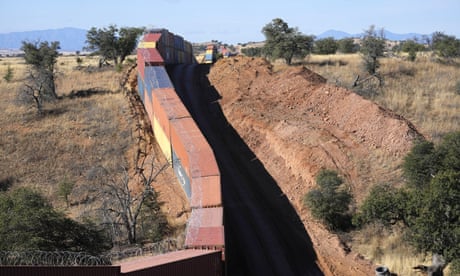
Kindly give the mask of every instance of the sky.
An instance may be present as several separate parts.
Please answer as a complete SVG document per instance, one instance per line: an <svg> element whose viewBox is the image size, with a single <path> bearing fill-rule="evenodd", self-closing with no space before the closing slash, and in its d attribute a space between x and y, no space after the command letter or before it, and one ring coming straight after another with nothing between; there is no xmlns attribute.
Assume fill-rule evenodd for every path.
<svg viewBox="0 0 460 276"><path fill-rule="evenodd" d="M360 33L371 25L396 33L413 33L430 34L437 30L460 38L460 0L297 0L233 0L229 1L203 0L43 0L0 0L0 33L54 29L68 27L87 29L93 27L102 28L114 23L119 27L145 27L166 28L192 42L202 42L216 40L231 44L243 43L253 41L263 41L262 28L276 18L281 18L291 27L297 27L300 32L309 35L318 35L328 30L335 29L353 34Z"/></svg>

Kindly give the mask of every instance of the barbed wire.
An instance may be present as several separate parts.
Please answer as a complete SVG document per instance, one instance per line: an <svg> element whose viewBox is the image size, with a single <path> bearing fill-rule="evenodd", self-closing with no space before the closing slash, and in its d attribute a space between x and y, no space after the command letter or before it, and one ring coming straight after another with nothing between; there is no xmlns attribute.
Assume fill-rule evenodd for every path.
<svg viewBox="0 0 460 276"><path fill-rule="evenodd" d="M30 251L0 251L0 265L7 265L20 266L24 265L31 266L41 265L60 266L88 266L111 265L111 261L105 256L95 256L82 252L58 251L48 251L32 250Z"/></svg>
<svg viewBox="0 0 460 276"><path fill-rule="evenodd" d="M42 251L38 250L20 251L0 251L0 265L21 266L35 266L39 265L58 266L97 266L110 265L114 262L133 257L148 256L163 254L169 252L183 249L183 238L169 238L159 242L139 247L134 247L118 251L112 251L102 255L96 256L83 252L59 251Z"/></svg>

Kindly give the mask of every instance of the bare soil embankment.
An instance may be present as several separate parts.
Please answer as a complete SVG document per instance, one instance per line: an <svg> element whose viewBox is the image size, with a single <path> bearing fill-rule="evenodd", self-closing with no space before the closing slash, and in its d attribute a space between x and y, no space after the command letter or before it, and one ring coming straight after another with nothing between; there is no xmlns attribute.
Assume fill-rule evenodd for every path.
<svg viewBox="0 0 460 276"><path fill-rule="evenodd" d="M359 205L372 186L381 183L399 184L401 177L400 165L404 156L410 149L415 139L420 135L412 124L400 116L373 103L346 89L327 84L323 77L303 67L292 67L279 72L273 72L269 63L263 60L245 57L238 57L219 61L212 68L208 76L211 83L222 96L221 104L227 118L272 175L298 212L313 242L319 258L319 262L326 275L373 275L373 265L355 253L349 251L338 238L312 219L302 203L303 196L315 186L314 178L321 168L328 168L338 171L345 180Z"/></svg>

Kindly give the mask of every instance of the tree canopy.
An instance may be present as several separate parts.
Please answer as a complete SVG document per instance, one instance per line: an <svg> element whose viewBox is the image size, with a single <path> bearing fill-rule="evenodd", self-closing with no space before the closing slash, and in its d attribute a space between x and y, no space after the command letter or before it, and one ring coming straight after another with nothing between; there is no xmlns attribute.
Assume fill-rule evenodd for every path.
<svg viewBox="0 0 460 276"><path fill-rule="evenodd" d="M437 146L430 142L421 141L415 145L405 158L403 166L405 176L407 180L406 187L398 189L375 187L364 202L353 221L366 223L378 220L388 225L399 221L403 222L409 242L422 252L427 252L442 255L446 261L460 264L460 132L454 132L444 136L441 142Z"/></svg>
<svg viewBox="0 0 460 276"><path fill-rule="evenodd" d="M95 229L90 223L84 224L79 223L68 218L62 213L58 212L37 192L28 188L20 188L10 191L0 192L0 250L7 251L26 251L30 250L59 251L87 252L91 254L98 254L105 250L109 249L110 245L105 238L103 233Z"/></svg>
<svg viewBox="0 0 460 276"><path fill-rule="evenodd" d="M369 74L374 75L376 74L380 64L378 59L383 56L385 48L385 39L383 33L383 28L378 35L374 25L371 25L368 30L366 30L362 39L362 44L360 50L363 56L363 62L365 69Z"/></svg>
<svg viewBox="0 0 460 276"><path fill-rule="evenodd" d="M24 57L26 64L31 66L22 90L21 91L26 102L32 101L34 102L38 112L42 113L43 101L57 99L57 96L55 84L55 65L57 61L57 57L59 56L60 43L56 41L49 43L48 41L32 43L23 40L21 50L24 50Z"/></svg>
<svg viewBox="0 0 460 276"><path fill-rule="evenodd" d="M459 57L460 55L460 40L458 39L454 36L450 36L445 34L441 32L435 32L432 36L432 46L434 51L440 56L444 58L450 58Z"/></svg>
<svg viewBox="0 0 460 276"><path fill-rule="evenodd" d="M307 193L304 199L304 204L309 207L314 217L323 221L323 222L330 230L344 230L350 226L350 218L348 212L352 197L342 186L343 181L334 170L321 170L317 176L316 181L318 188L314 189Z"/></svg>
<svg viewBox="0 0 460 276"><path fill-rule="evenodd" d="M303 58L311 52L313 44L314 37L305 35L299 32L297 28L292 28L280 18L276 18L262 28L262 32L265 36L266 40L265 39L264 51L265 55L271 59L283 58L289 66L291 64L294 57Z"/></svg>
<svg viewBox="0 0 460 276"><path fill-rule="evenodd" d="M107 27L101 28L92 27L87 33L87 38L86 43L89 45L85 48L100 55L106 60L112 60L115 65L123 63L127 56L131 54L135 48L137 43L137 40L144 30L144 28L126 27L119 28L115 25L111 25Z"/></svg>
<svg viewBox="0 0 460 276"><path fill-rule="evenodd" d="M315 41L314 46L314 52L318 54L324 55L335 54L338 48L338 44L336 40L332 37L330 37L321 39Z"/></svg>

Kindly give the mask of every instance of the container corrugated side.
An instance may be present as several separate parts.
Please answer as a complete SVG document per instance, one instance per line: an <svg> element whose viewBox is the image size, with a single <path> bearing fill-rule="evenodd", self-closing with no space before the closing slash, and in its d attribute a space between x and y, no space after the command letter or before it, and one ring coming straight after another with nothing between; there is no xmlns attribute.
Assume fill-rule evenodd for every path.
<svg viewBox="0 0 460 276"><path fill-rule="evenodd" d="M222 206L221 183L219 174L216 176L210 176L195 178L191 178L191 192L192 196L190 200L190 206L193 208L198 208L211 207Z"/></svg>
<svg viewBox="0 0 460 276"><path fill-rule="evenodd" d="M200 250L195 250L189 249L150 257L146 257L121 264L121 274L127 276L145 276L149 275L162 276L182 275L217 276L223 276L223 264L221 258L222 253L220 251Z"/></svg>
<svg viewBox="0 0 460 276"><path fill-rule="evenodd" d="M137 49L137 70L139 74L140 74L143 79L144 77L145 67L145 63L144 58L140 49Z"/></svg>
<svg viewBox="0 0 460 276"><path fill-rule="evenodd" d="M145 94L144 87L144 82L139 72L137 75L137 79L138 93L142 101L143 103L144 101L144 92Z"/></svg>
<svg viewBox="0 0 460 276"><path fill-rule="evenodd" d="M170 142L169 137L165 132L163 128L160 124L158 119L157 119L155 115L154 114L152 123L153 125L153 130L155 138L163 153L170 164L172 163L172 148Z"/></svg>
<svg viewBox="0 0 460 276"><path fill-rule="evenodd" d="M154 114L152 104L151 97L150 99L151 94L146 91L145 90L144 97L144 107L146 111L148 116L151 123L152 125L153 123L153 118Z"/></svg>
<svg viewBox="0 0 460 276"><path fill-rule="evenodd" d="M213 151L196 124L192 118L183 118L176 120L171 120L171 142L174 149L178 155L190 178L202 176L220 175Z"/></svg>
<svg viewBox="0 0 460 276"><path fill-rule="evenodd" d="M201 227L189 229L186 234L185 246L188 248L203 248L216 249L225 247L225 243L224 226L219 226L217 227Z"/></svg>
<svg viewBox="0 0 460 276"><path fill-rule="evenodd" d="M190 202L191 194L191 185L190 180L185 170L173 149L172 151L173 161L172 166L177 178L183 189L189 200Z"/></svg>
<svg viewBox="0 0 460 276"><path fill-rule="evenodd" d="M170 133L171 143L173 148L181 162L189 178L191 178L191 162L195 162L195 159L198 159L201 153L198 151L201 150L193 145L193 138L198 136L202 136L202 134L195 123L192 118L179 118L181 119L170 120Z"/></svg>
<svg viewBox="0 0 460 276"><path fill-rule="evenodd" d="M202 227L218 227L223 225L223 207L214 207L210 208L204 208L192 209L191 215L190 216L189 221L199 221L199 226Z"/></svg>
<svg viewBox="0 0 460 276"><path fill-rule="evenodd" d="M161 40L162 33L145 33L141 40L143 42L157 42Z"/></svg>
<svg viewBox="0 0 460 276"><path fill-rule="evenodd" d="M166 88L164 89L157 89L153 90L152 95L153 99L157 101L161 105L165 111L167 115L168 119L172 120L173 119L178 119L192 116L190 114L178 96L176 92L173 88Z"/></svg>

